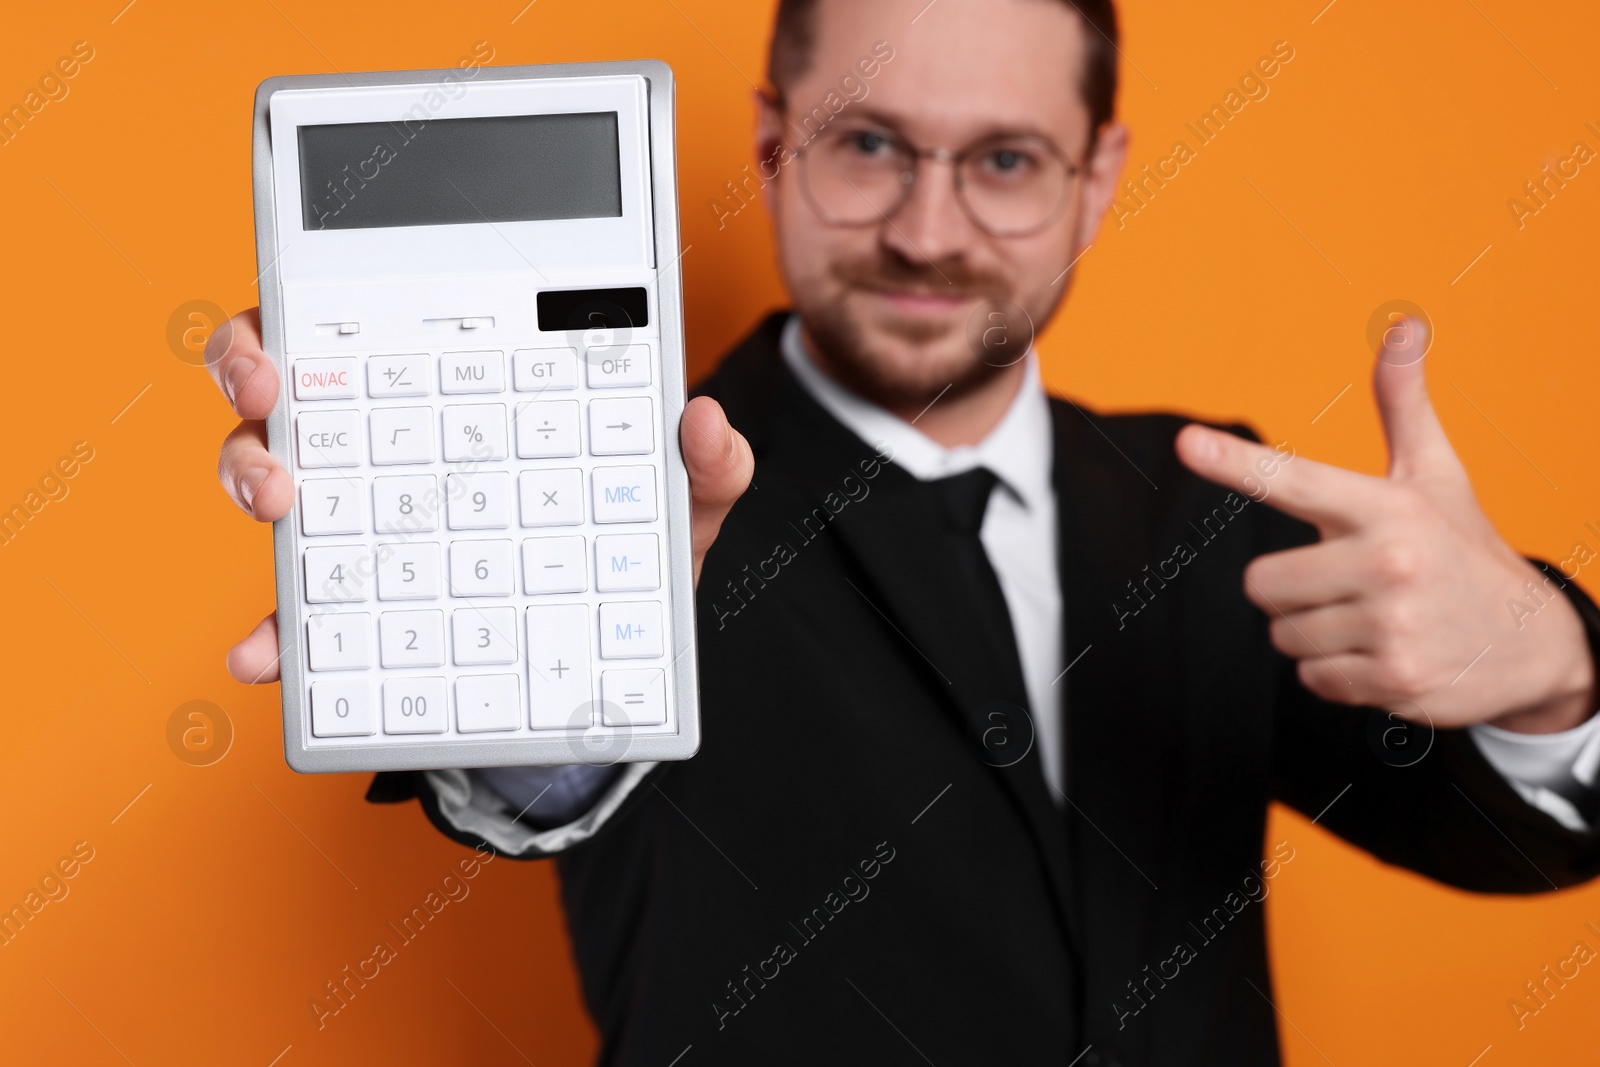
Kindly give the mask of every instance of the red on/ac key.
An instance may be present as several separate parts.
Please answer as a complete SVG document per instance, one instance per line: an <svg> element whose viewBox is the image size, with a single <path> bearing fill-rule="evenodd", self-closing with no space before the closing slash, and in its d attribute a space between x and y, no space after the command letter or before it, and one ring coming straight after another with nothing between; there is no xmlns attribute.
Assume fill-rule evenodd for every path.
<svg viewBox="0 0 1600 1067"><path fill-rule="evenodd" d="M351 399L358 395L356 359L352 357L299 358L294 364L295 395L298 400Z"/></svg>

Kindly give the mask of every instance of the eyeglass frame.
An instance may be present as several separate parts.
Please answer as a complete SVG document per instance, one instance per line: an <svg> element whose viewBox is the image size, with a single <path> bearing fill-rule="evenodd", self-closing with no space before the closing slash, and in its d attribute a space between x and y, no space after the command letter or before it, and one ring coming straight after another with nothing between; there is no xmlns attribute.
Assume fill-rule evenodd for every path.
<svg viewBox="0 0 1600 1067"><path fill-rule="evenodd" d="M1059 218L1070 198L1071 185L1087 168L1087 158L1083 164L1074 163L1051 139L1033 134L991 134L978 138L959 150L941 147L925 148L915 145L901 132L883 123L888 133L910 154L910 169L901 173L903 191L897 203L888 211L877 210L881 220L841 221L823 210L812 191L804 146L789 149L799 161L802 172L801 190L813 212L826 225L844 227L863 227L889 221L909 203L914 192L924 158L951 163L952 185L958 202L971 223L989 236L1004 239L1032 236L1042 231ZM988 143L1009 136L1035 141L1066 168L1068 183L1058 203L1044 219L1030 228L1014 231L998 232L981 221L967 200L961 178L961 166L974 151ZM774 110L786 114L788 102L779 93L763 94L765 100ZM1085 156L1093 151L1096 131L1091 133ZM806 143L814 142L826 132L825 127Z"/></svg>

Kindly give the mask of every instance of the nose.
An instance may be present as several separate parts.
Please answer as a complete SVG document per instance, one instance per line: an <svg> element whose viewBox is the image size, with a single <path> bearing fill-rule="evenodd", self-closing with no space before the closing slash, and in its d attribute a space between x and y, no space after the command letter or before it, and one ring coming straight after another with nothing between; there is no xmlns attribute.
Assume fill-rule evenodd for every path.
<svg viewBox="0 0 1600 1067"><path fill-rule="evenodd" d="M942 159L922 159L919 164L909 198L880 228L880 242L910 262L938 263L963 254L977 236L977 231L959 200L954 183L953 162Z"/></svg>

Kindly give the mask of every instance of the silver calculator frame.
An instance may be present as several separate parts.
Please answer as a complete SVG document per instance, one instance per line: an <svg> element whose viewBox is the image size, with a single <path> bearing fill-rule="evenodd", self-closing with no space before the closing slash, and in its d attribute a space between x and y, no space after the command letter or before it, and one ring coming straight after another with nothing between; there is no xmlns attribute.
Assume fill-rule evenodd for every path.
<svg viewBox="0 0 1600 1067"><path fill-rule="evenodd" d="M673 639L676 734L608 735L591 745L573 736L440 741L344 742L328 747L308 747L309 710L303 697L301 583L298 507L273 524L285 754L289 766L300 773L316 773L682 760L695 755L701 742L689 486L677 430L687 396L675 135L675 84L671 67L659 60L479 68L474 80L523 80L625 75L642 76L648 91L650 176L660 329L667 524L665 575L669 584ZM269 106L273 94L286 90L439 83L457 72L447 69L271 77L259 85L254 102L253 182L262 343L279 372L278 399L267 420L269 451L288 470L293 472L281 287L276 268L277 237Z"/></svg>

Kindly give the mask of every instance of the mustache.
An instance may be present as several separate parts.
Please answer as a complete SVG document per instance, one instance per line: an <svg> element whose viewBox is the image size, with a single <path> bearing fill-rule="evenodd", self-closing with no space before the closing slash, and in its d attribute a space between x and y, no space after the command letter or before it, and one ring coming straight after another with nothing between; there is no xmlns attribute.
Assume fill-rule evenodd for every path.
<svg viewBox="0 0 1600 1067"><path fill-rule="evenodd" d="M848 286L932 296L963 298L979 297L994 301L1008 300L1011 294L1011 285L1005 276L997 272L972 267L964 259L952 258L942 262L914 263L897 257L871 256L835 262L830 271L834 279Z"/></svg>

